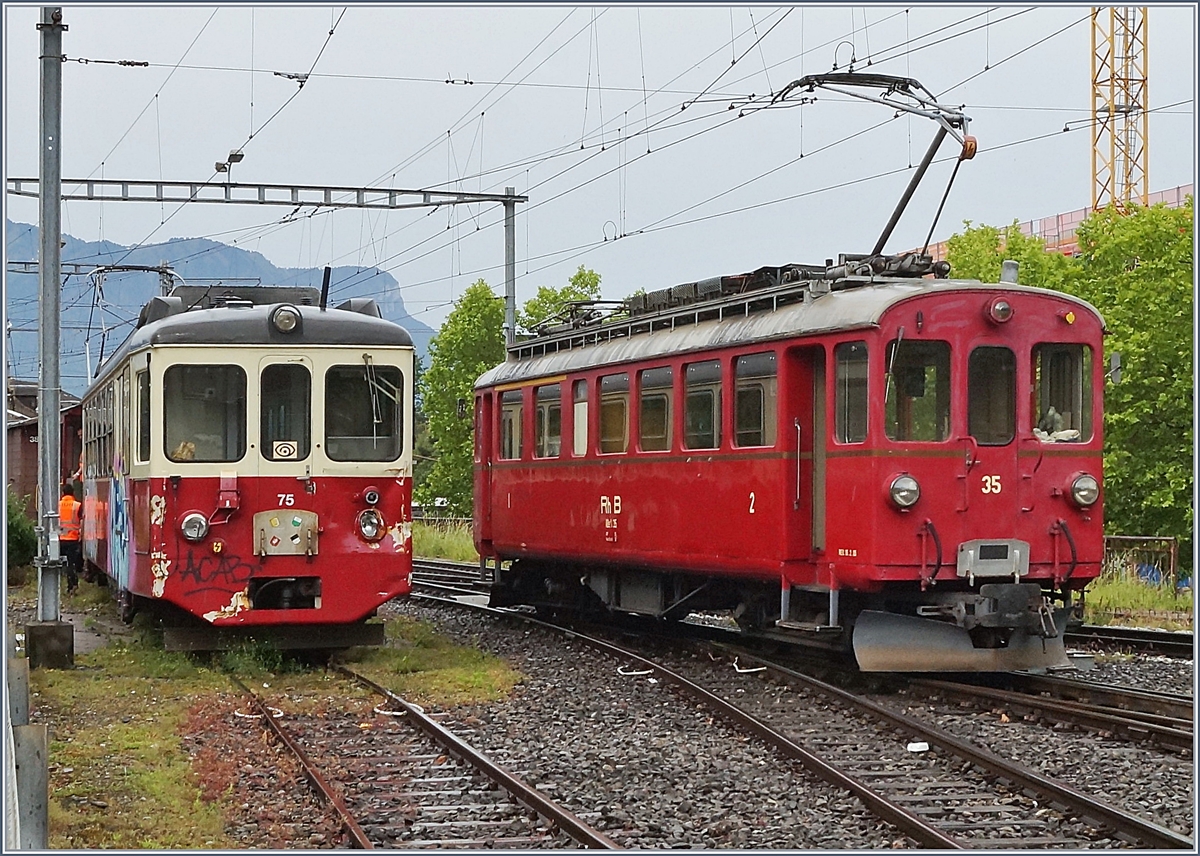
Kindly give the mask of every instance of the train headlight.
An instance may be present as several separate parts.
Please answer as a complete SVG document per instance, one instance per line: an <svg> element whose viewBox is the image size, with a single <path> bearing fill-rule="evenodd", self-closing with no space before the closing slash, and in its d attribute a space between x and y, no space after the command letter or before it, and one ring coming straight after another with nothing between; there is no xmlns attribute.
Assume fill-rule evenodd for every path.
<svg viewBox="0 0 1200 856"><path fill-rule="evenodd" d="M183 535L187 540L194 542L202 541L209 532L209 523L204 514L195 511L186 513L180 523L180 528Z"/></svg>
<svg viewBox="0 0 1200 856"><path fill-rule="evenodd" d="M1008 321L1012 318L1014 311L1012 304L1005 298L996 298L987 305L987 317L994 323L1000 324Z"/></svg>
<svg viewBox="0 0 1200 856"><path fill-rule="evenodd" d="M372 542L378 541L383 537L386 527L381 513L372 507L363 511L358 515L357 522L359 532L365 540Z"/></svg>
<svg viewBox="0 0 1200 856"><path fill-rule="evenodd" d="M1075 504L1082 508L1090 507L1098 500L1100 487L1097 479L1089 474L1079 474L1072 481L1070 489L1070 495Z"/></svg>
<svg viewBox="0 0 1200 856"><path fill-rule="evenodd" d="M281 333L289 333L295 331L300 325L301 318L299 310L293 306L285 304L278 307L271 313L270 320L273 327Z"/></svg>
<svg viewBox="0 0 1200 856"><path fill-rule="evenodd" d="M892 500L899 508L904 509L911 508L920 498L920 488L916 479L908 475L900 475L892 480L889 490L889 494Z"/></svg>

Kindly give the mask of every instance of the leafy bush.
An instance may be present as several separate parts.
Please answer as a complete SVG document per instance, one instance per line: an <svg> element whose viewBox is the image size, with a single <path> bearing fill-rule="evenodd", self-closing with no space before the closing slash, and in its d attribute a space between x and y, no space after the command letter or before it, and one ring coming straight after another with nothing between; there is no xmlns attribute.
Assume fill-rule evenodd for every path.
<svg viewBox="0 0 1200 856"><path fill-rule="evenodd" d="M25 499L17 497L10 486L7 490L7 571L30 565L37 553L37 540L33 523L27 515L25 508Z"/></svg>

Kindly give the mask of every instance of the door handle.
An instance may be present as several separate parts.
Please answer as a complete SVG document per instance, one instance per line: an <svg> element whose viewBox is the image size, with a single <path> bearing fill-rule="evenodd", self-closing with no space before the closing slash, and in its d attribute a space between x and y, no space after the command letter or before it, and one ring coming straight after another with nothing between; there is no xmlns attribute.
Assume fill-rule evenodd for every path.
<svg viewBox="0 0 1200 856"><path fill-rule="evenodd" d="M796 487L794 503L794 510L798 510L800 506L801 492L801 445L802 429L798 418L794 418L794 425L796 432L796 457L797 461L796 470Z"/></svg>

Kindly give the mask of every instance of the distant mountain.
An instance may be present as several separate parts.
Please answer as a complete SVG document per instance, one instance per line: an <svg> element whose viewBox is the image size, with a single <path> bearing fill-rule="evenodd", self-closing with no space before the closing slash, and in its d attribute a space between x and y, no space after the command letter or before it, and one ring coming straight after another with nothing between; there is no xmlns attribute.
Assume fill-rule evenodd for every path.
<svg viewBox="0 0 1200 856"><path fill-rule="evenodd" d="M188 283L205 284L209 283L322 286L323 268L277 268L261 254L203 238L180 238L148 248L131 249L108 241L88 242L63 234L62 262L88 265L115 264L156 266L166 262ZM62 303L62 388L79 395L87 387L84 342L87 329L92 329L91 362L94 369L100 354L101 313L94 303L94 290L83 275L65 278ZM408 314L396 280L389 273L373 268L346 266L332 268L330 306L352 297L368 296L376 300L384 317L407 328L424 362L434 330ZM9 376L36 380L38 352L36 331L38 278L36 274L6 273L4 292L11 331L8 336ZM156 272L107 273L103 285L103 326L109 330L103 353L109 356L126 338L142 306L160 291ZM39 250L38 227L6 220L7 259L11 262L37 260Z"/></svg>

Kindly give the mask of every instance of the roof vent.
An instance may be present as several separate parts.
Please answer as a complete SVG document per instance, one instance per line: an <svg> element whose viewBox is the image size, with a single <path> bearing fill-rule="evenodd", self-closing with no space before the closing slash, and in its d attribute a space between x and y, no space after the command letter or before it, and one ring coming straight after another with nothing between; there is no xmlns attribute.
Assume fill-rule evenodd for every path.
<svg viewBox="0 0 1200 856"><path fill-rule="evenodd" d="M183 301L180 297L172 296L156 296L144 305L140 312L137 325L139 328L145 325L184 311Z"/></svg>
<svg viewBox="0 0 1200 856"><path fill-rule="evenodd" d="M374 317L381 318L382 314L375 300L363 297L354 297L345 301L335 308L340 310L356 312Z"/></svg>

